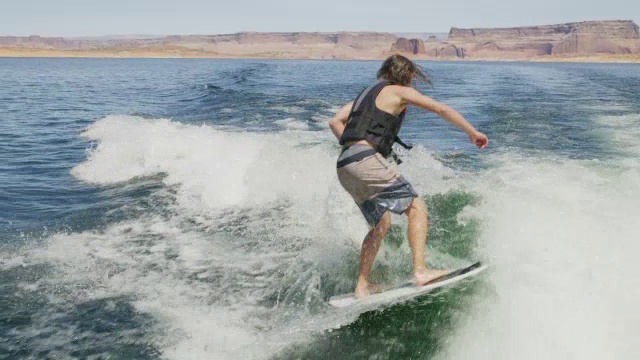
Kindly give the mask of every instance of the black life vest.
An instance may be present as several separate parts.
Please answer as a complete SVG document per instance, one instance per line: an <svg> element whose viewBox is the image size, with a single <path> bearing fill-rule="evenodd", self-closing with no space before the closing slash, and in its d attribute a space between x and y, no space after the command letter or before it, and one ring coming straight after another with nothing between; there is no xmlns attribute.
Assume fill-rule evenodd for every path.
<svg viewBox="0 0 640 360"><path fill-rule="evenodd" d="M408 150L412 147L404 143L397 137L401 127L406 113L406 109L398 116L393 115L377 108L375 101L381 90L386 86L391 84L391 81L381 79L361 92L356 98L344 130L339 142L342 145L348 142L366 140L380 153L386 157L391 154L393 142L397 142Z"/></svg>

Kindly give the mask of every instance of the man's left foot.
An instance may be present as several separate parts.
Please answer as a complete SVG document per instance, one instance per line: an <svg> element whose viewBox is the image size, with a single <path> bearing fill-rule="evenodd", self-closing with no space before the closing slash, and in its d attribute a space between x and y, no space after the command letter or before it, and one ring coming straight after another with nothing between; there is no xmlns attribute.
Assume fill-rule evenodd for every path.
<svg viewBox="0 0 640 360"><path fill-rule="evenodd" d="M448 270L436 269L426 269L419 272L415 272L413 277L415 282L418 287L426 285L434 281L443 276L447 275L449 272Z"/></svg>
<svg viewBox="0 0 640 360"><path fill-rule="evenodd" d="M354 295L355 298L360 298L368 296L372 294L376 294L384 291L390 287L389 284L369 284L366 286L357 286Z"/></svg>
<svg viewBox="0 0 640 360"><path fill-rule="evenodd" d="M371 293L368 287L369 286L357 286L354 293L354 297L357 299L363 298L369 296Z"/></svg>

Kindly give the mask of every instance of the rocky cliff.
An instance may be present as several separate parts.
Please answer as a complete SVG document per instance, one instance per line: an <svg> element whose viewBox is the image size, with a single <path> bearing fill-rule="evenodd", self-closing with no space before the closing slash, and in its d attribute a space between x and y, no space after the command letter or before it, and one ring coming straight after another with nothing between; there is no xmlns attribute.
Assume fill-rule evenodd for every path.
<svg viewBox="0 0 640 360"><path fill-rule="evenodd" d="M414 38L412 39L402 38L398 38L391 48L391 52L405 53L414 54L414 55L419 54L424 54L426 53L425 49L425 45L423 40Z"/></svg>
<svg viewBox="0 0 640 360"><path fill-rule="evenodd" d="M559 42L552 47L551 54L595 54L599 53L612 54L630 54L634 52L633 46L629 46L595 34L587 34L573 33L566 36ZM631 43L627 42L627 45L632 45Z"/></svg>
<svg viewBox="0 0 640 360"><path fill-rule="evenodd" d="M628 20L615 20L613 21L590 21L575 23L525 27L487 29L470 29L452 28L449 33L448 41L464 49L465 55L471 58L529 58L552 55L566 56L606 54L635 54L640 53L640 32L637 24Z"/></svg>
<svg viewBox="0 0 640 360"><path fill-rule="evenodd" d="M317 58L376 58L384 56L389 52L390 45L396 41L397 36L389 33L361 32L320 33L314 32L268 33L244 32L235 34L215 35L204 35L172 36L132 39L99 39L83 40L34 36L26 37L0 37L0 48L35 50L88 51L117 51L160 52L169 50L173 53L182 51L204 55L208 54L232 57Z"/></svg>
<svg viewBox="0 0 640 360"><path fill-rule="evenodd" d="M451 28L448 38L450 40L475 40L473 41L498 39L502 40L511 39L522 39L559 40L563 37L569 34L590 34L597 35L604 38L627 39L640 39L639 27L633 21L627 20L615 20L613 21L591 21L553 25L506 28L481 28L471 29Z"/></svg>
<svg viewBox="0 0 640 360"><path fill-rule="evenodd" d="M0 37L0 51L18 56L25 54L61 56L93 56L154 56L296 58L381 59L393 53L403 53L415 59L443 58L494 59L530 59L589 56L602 54L620 56L640 54L640 30L633 21L625 20L610 21L591 21L552 25L506 28L480 28L472 29L452 28L446 39L432 35L428 37L402 37L389 33L363 32L340 32L330 33L308 32L268 33L247 32L219 35L206 35L97 38L71 39L56 37Z"/></svg>

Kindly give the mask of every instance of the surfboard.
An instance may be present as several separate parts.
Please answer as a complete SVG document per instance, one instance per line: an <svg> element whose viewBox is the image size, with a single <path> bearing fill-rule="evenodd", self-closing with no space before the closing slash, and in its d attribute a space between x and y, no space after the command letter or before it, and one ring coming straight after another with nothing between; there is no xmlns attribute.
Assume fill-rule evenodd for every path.
<svg viewBox="0 0 640 360"><path fill-rule="evenodd" d="M381 305L389 305L407 301L418 296L431 292L435 289L451 285L464 279L477 275L488 268L479 261L469 266L452 271L426 285L420 287L416 287L413 281L408 281L398 286L376 293L370 295L364 298L356 299L353 293L342 295L334 296L329 299L329 304L337 308L374 308Z"/></svg>

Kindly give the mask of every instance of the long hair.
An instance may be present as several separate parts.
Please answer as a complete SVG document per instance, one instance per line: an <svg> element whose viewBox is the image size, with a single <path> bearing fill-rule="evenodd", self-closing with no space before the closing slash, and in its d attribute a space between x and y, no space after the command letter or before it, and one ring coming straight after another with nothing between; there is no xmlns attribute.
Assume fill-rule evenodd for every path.
<svg viewBox="0 0 640 360"><path fill-rule="evenodd" d="M414 80L420 80L431 84L431 79L426 75L421 67L402 55L397 54L389 56L383 63L377 74L378 78L382 78L391 81L394 85L410 86Z"/></svg>

